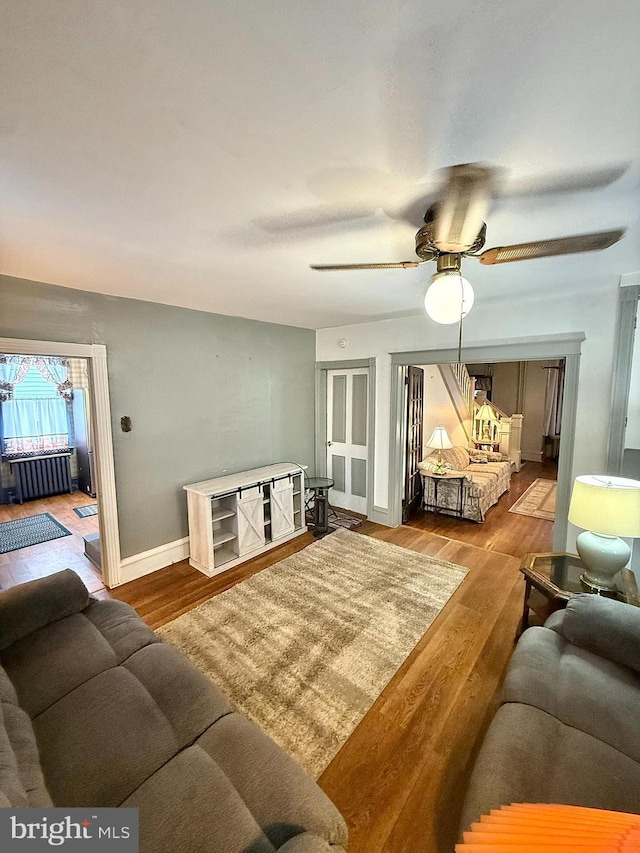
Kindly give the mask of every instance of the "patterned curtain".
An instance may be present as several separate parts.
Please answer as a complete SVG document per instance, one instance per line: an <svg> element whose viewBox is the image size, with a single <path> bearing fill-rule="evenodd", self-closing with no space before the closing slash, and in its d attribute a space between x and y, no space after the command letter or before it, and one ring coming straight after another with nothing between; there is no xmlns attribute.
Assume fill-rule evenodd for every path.
<svg viewBox="0 0 640 853"><path fill-rule="evenodd" d="M2 408L3 447L5 456L16 455L69 449L69 430L67 414L67 403L59 396L47 398L23 399L5 401Z"/></svg>
<svg viewBox="0 0 640 853"><path fill-rule="evenodd" d="M32 363L32 357L28 357L17 355L0 355L0 402L8 401L13 393L14 386L22 381L26 375Z"/></svg>
<svg viewBox="0 0 640 853"><path fill-rule="evenodd" d="M68 360L65 358L39 356L32 359L34 364L45 380L55 385L60 397L68 400L72 399L72 384L68 378Z"/></svg>

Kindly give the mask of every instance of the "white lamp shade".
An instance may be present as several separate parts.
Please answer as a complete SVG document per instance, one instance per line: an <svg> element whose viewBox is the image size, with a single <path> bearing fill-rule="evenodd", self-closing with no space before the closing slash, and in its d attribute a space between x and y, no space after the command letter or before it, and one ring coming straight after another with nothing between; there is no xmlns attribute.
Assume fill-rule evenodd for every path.
<svg viewBox="0 0 640 853"><path fill-rule="evenodd" d="M450 440L445 427L441 425L435 427L428 441L426 446L433 449L448 449L454 447Z"/></svg>
<svg viewBox="0 0 640 853"><path fill-rule="evenodd" d="M474 293L470 283L456 271L450 272L445 271L434 275L425 295L424 305L426 312L431 319L440 324L449 325L457 323L468 314L474 304Z"/></svg>
<svg viewBox="0 0 640 853"><path fill-rule="evenodd" d="M640 481L606 475L578 476L574 483L568 518L571 523L585 530L611 536L632 537L640 537Z"/></svg>
<svg viewBox="0 0 640 853"><path fill-rule="evenodd" d="M496 418L495 413L491 406L484 402L480 408L476 416L476 419L482 421L489 421L496 422Z"/></svg>

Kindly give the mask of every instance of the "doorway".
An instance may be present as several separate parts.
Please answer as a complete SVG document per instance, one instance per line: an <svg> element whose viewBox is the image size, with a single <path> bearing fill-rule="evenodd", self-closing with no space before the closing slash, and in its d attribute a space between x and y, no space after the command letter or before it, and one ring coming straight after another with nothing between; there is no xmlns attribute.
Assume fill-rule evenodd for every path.
<svg viewBox="0 0 640 853"><path fill-rule="evenodd" d="M368 393L368 368L331 369L327 373L327 449L326 466L327 476L335 483L329 491L329 503L337 507L366 515L369 485L367 481L368 459Z"/></svg>
<svg viewBox="0 0 640 853"><path fill-rule="evenodd" d="M529 551L551 551L555 509L558 459L560 444L563 393L564 359L482 364L430 365L405 367L406 447L404 478L403 523L417 529L520 558ZM457 479L451 482L437 501L438 484L429 473L424 480L429 506L424 509L422 499L411 507L406 495L410 474L416 468L412 437L418 432L414 424L415 394L410 392L413 373L420 376L423 442L418 451L417 461L437 461L441 454L445 464L457 468L458 454L445 448L465 448L470 465L462 494ZM472 492L474 488L482 506L481 520L476 515ZM448 489L457 498L450 507L447 501ZM504 462L511 466L510 476L505 480ZM418 467L418 479L424 479Z"/></svg>
<svg viewBox="0 0 640 853"><path fill-rule="evenodd" d="M87 359L45 356L34 354L2 353L0 359L0 521L3 525L0 549L4 556L0 568L0 583L3 587L31 580L70 567L78 573L91 593L103 591L98 513L96 498L88 367Z"/></svg>
<svg viewBox="0 0 640 853"><path fill-rule="evenodd" d="M373 465L375 445L375 388L376 376L375 359L356 359L349 361L316 363L316 401L315 414L316 430L315 475L321 477L330 477L336 483L329 493L329 501L333 506L371 517L373 503Z"/></svg>
<svg viewBox="0 0 640 853"><path fill-rule="evenodd" d="M556 519L553 531L553 550L563 551L566 545L568 524L567 516L570 499L580 354L584 334L552 335L529 339L524 339L511 343L466 347L465 362L474 363L487 363L533 361L542 361L548 359L565 359L564 381L564 393L562 407L563 445L558 461ZM402 508L403 481L400 473L403 469L405 448L404 424L406 415L403 396L403 379L406 365L458 364L457 350L426 350L420 352L392 353L390 393L391 413L389 453L389 522L393 527L402 523Z"/></svg>
<svg viewBox="0 0 640 853"><path fill-rule="evenodd" d="M75 344L71 343L0 338L0 351L28 356L34 354L45 357L86 359L88 386L92 395L91 422L93 429L93 453L96 498L100 506L98 520L102 557L102 578L105 586L110 588L120 584L120 549L117 510L108 380L106 347L101 344ZM84 495L82 500L86 503Z"/></svg>

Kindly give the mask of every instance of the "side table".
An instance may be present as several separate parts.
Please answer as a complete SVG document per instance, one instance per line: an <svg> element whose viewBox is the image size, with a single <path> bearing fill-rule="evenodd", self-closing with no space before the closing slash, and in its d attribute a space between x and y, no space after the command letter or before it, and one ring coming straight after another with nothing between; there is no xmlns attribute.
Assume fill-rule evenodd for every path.
<svg viewBox="0 0 640 853"><path fill-rule="evenodd" d="M544 618L556 610L564 608L573 594L592 592L581 582L580 577L586 567L577 555L561 552L527 553L522 560L520 569L525 579L525 589L523 613L517 634L518 638L529 625L529 610ZM622 588L606 595L639 607L640 603L635 575L625 568L620 574L622 579Z"/></svg>
<svg viewBox="0 0 640 853"><path fill-rule="evenodd" d="M425 489L423 497L423 509L437 513L440 509L447 509L459 517L463 516L463 483L466 476L458 472L438 474L434 472L421 471L426 486L427 482L429 487ZM453 497L453 500L447 500L447 497Z"/></svg>
<svg viewBox="0 0 640 853"><path fill-rule="evenodd" d="M329 489L334 486L334 480L330 478L320 477L308 478L305 484L305 488L313 492L314 498L314 526L312 532L314 536L322 536L328 532L328 495Z"/></svg>

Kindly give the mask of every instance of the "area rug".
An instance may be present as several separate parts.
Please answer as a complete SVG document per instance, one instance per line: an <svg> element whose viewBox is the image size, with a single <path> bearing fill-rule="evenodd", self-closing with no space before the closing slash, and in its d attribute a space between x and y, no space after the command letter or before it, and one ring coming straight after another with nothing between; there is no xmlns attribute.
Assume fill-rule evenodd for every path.
<svg viewBox="0 0 640 853"><path fill-rule="evenodd" d="M351 515L343 511L330 508L328 519L329 527L335 530L339 527L349 530L353 530L362 524L362 519Z"/></svg>
<svg viewBox="0 0 640 853"><path fill-rule="evenodd" d="M17 519L6 522L0 523L0 553L6 553L66 536L71 535L70 531L57 521L48 513L44 513L25 518Z"/></svg>
<svg viewBox="0 0 640 853"><path fill-rule="evenodd" d="M557 482L539 478L535 480L509 510L509 512L542 519L553 520L555 516Z"/></svg>
<svg viewBox="0 0 640 853"><path fill-rule="evenodd" d="M94 516L98 514L98 508L97 504L91 504L78 507L74 507L74 511L78 516L82 518Z"/></svg>
<svg viewBox="0 0 640 853"><path fill-rule="evenodd" d="M339 528L329 535L172 621L157 632L187 655L195 665L212 678L240 712L250 718L316 777L324 770L465 577L467 569Z"/></svg>

